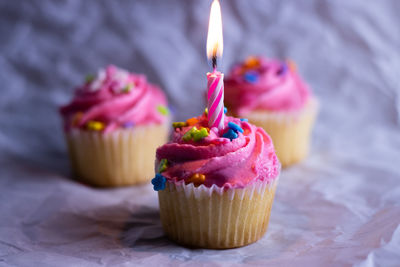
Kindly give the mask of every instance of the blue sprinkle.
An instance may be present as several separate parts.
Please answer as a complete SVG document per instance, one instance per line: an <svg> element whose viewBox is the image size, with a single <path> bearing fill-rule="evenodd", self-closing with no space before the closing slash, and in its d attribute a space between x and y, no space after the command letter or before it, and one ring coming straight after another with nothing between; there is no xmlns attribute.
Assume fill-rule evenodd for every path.
<svg viewBox="0 0 400 267"><path fill-rule="evenodd" d="M232 122L229 122L228 125L229 128L237 132L241 132L242 133L244 132L242 128L238 125Z"/></svg>
<svg viewBox="0 0 400 267"><path fill-rule="evenodd" d="M286 63L282 63L281 68L277 71L277 75L282 75L286 73L288 69L288 67Z"/></svg>
<svg viewBox="0 0 400 267"><path fill-rule="evenodd" d="M121 125L125 128L130 128L134 126L136 124L134 122L128 121L126 122L125 122Z"/></svg>
<svg viewBox="0 0 400 267"><path fill-rule="evenodd" d="M227 112L227 108L225 107L224 107L224 114L228 113Z"/></svg>
<svg viewBox="0 0 400 267"><path fill-rule="evenodd" d="M165 187L166 182L166 178L162 175L158 173L157 173L155 177L155 178L152 179L151 182L153 185L153 189L156 191L164 190L166 186Z"/></svg>
<svg viewBox="0 0 400 267"><path fill-rule="evenodd" d="M241 118L240 121L247 122L248 122L248 119L246 118Z"/></svg>
<svg viewBox="0 0 400 267"><path fill-rule="evenodd" d="M259 76L257 72L253 71L249 71L245 73L244 77L247 82L254 83L258 81Z"/></svg>
<svg viewBox="0 0 400 267"><path fill-rule="evenodd" d="M224 134L223 135L224 138L228 138L232 141L234 139L238 138L238 135L234 130L230 129Z"/></svg>

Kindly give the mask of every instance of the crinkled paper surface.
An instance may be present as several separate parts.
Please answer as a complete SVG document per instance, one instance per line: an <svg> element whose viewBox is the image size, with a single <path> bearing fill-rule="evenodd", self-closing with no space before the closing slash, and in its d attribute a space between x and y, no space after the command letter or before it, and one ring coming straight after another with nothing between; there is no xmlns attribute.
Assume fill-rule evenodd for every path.
<svg viewBox="0 0 400 267"><path fill-rule="evenodd" d="M205 58L205 45L210 1L78 1L13 1L1 0L0 5L0 79L1 85L0 108L0 266L113 266L200 265L219 266L240 264L278 266L400 266L400 60L399 1L326 0L270 1L222 0L225 46L221 70L226 72L233 63L252 53L294 59L303 75L321 101L321 110L314 133L312 154L305 162L283 171L272 212L268 234L261 240L246 247L223 251L183 248L168 241L163 234L158 215L157 195L149 185L116 189L94 189L72 181L57 107L70 99L74 86L82 82L86 74L110 63L148 75L150 81L160 84L165 89L174 108L177 120L199 114L205 105L201 101L206 84L205 73L210 69Z"/></svg>

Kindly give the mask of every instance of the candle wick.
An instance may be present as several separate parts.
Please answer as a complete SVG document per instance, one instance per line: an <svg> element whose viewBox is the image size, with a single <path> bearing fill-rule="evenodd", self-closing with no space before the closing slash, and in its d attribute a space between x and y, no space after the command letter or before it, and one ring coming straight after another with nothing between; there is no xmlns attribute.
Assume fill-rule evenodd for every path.
<svg viewBox="0 0 400 267"><path fill-rule="evenodd" d="M217 59L216 55L213 55L212 60L212 64L214 71L216 71L217 65Z"/></svg>

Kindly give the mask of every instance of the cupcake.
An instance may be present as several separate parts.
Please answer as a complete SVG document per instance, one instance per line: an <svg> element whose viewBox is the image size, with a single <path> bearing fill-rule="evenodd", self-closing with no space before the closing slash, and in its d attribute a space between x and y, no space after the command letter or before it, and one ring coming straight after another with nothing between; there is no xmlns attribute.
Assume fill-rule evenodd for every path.
<svg viewBox="0 0 400 267"><path fill-rule="evenodd" d="M318 109L318 103L306 83L302 80L297 72L295 64L291 61L285 62L277 60L260 57L249 57L246 61L233 67L225 83L225 102L231 113L236 116L248 118L251 123L263 128L271 137L274 143L277 155L281 163L284 167L298 162L305 158L309 151L311 130L313 126Z"/></svg>
<svg viewBox="0 0 400 267"><path fill-rule="evenodd" d="M225 130L219 130L215 127L209 130L207 116L203 115L183 122L173 123L174 130L172 141L158 148L156 154L156 175L152 182L154 189L158 191L161 221L164 231L170 239L185 246L194 247L223 249L243 246L255 242L263 236L267 229L272 204L280 171L280 164L276 156L272 142L264 130L249 123L244 119L225 117L224 122Z"/></svg>
<svg viewBox="0 0 400 267"><path fill-rule="evenodd" d="M88 76L85 83L76 89L75 95L71 103L60 108L64 124L64 130L69 152L72 167L78 179L93 186L106 187L130 185L147 182L154 176L154 153L156 148L167 141L168 135L169 113L165 96L157 86L148 83L145 76L133 74L111 65L99 71L96 77Z"/></svg>

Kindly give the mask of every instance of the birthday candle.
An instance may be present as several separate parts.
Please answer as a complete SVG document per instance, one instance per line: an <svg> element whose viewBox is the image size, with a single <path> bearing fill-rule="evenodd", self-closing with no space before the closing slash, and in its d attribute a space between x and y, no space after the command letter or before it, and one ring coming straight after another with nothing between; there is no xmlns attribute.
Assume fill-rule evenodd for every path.
<svg viewBox="0 0 400 267"><path fill-rule="evenodd" d="M207 73L207 82L208 98L207 96L208 104L208 123L210 128L215 127L222 130L224 127L224 89L223 74L216 70L217 64L217 56L221 57L223 48L222 26L222 22L220 5L218 0L214 0L211 6L209 25L207 39L207 55L209 59L212 59L213 71L212 73Z"/></svg>
<svg viewBox="0 0 400 267"><path fill-rule="evenodd" d="M208 83L207 82L208 94L208 119L210 128L215 127L221 130L224 126L224 85L223 79L224 75L220 72L215 70L211 73L207 73L207 77Z"/></svg>

